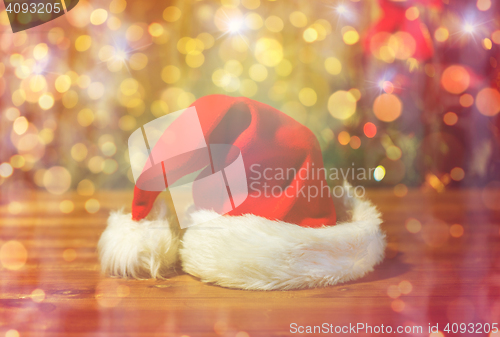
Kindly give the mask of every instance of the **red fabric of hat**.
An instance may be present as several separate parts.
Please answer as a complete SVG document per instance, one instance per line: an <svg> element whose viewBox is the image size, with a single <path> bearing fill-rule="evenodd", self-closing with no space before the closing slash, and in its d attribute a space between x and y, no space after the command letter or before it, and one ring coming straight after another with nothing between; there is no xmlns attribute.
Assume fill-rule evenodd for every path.
<svg viewBox="0 0 500 337"><path fill-rule="evenodd" d="M306 227L317 227L336 224L336 214L326 181L321 151L315 135L306 127L280 111L268 105L243 97L231 97L223 95L211 95L200 98L192 104L196 109L206 144L227 144L236 146L241 152L249 187L249 195L243 203L227 214L232 216L252 214L272 220L280 220ZM133 220L140 220L146 217L150 211L156 198L160 192L156 191L145 191L135 186L132 213ZM198 155L194 152L184 156L176 166L196 166ZM167 172L175 169L165 165L166 175L175 176L175 172ZM210 194L209 185L206 191L196 191L202 194ZM153 180L159 177L150 175L146 178ZM158 169L157 173L161 175L163 171Z"/></svg>

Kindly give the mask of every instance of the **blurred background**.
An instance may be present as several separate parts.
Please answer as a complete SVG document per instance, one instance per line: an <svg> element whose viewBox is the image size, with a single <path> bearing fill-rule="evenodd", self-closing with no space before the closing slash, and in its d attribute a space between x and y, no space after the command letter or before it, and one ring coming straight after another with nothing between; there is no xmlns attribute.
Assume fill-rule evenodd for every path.
<svg viewBox="0 0 500 337"><path fill-rule="evenodd" d="M13 215L21 211L21 199L35 190L45 190L57 196L71 190L90 199L85 206L89 213L99 210L99 201L92 198L97 190L134 188L126 143L134 129L160 116L187 107L199 97L215 93L249 97L277 108L310 128L319 138L327 168L377 168L369 179L354 181L356 185L389 187L401 198L413 187L441 192L450 188L478 186L486 190L500 186L500 92L500 4L490 0L383 0L305 1L233 0L211 1L82 1L66 15L38 27L13 34L4 7L0 13L0 198ZM59 205L63 213L72 212L74 205L69 199ZM498 208L494 201L484 201L493 208Z"/></svg>

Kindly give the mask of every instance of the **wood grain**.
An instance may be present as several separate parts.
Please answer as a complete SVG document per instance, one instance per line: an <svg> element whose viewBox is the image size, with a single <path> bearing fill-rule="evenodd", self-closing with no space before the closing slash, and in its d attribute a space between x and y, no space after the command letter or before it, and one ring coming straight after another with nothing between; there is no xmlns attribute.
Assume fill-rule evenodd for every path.
<svg viewBox="0 0 500 337"><path fill-rule="evenodd" d="M27 262L20 270L10 270L4 266L0 268L0 337L13 328L22 336L268 336L289 336L291 322L307 327L326 323L340 326L359 323L374 325L422 325L425 337L429 335L427 325L439 323L442 329L447 322L465 323L476 322L500 323L500 213L484 207L481 190L453 190L438 194L432 191L412 190L403 198L396 197L391 190L370 190L368 195L382 212L389 245L386 260L363 279L332 287L297 291L267 292L232 290L203 283L178 269L178 275L166 280L128 280L108 278L100 274L96 251L96 245L110 211L130 204L131 192L103 192L91 197L99 200L101 207L97 213L89 215L84 206L89 198L74 194L58 197L39 192L20 202L22 209L17 215L9 211L9 205L0 205L0 245L12 240L20 242L28 252ZM418 219L423 226L420 232L412 234L404 226L408 218ZM73 212L64 215L58 208L63 199L72 200L76 206ZM459 237L449 236L449 227L454 224L462 225L465 233ZM412 286L411 292L397 296L398 285L406 279ZM73 249L77 257L67 262L62 256L66 249ZM42 301L31 293L36 289L42 289L46 296ZM493 195L500 203L500 190Z"/></svg>

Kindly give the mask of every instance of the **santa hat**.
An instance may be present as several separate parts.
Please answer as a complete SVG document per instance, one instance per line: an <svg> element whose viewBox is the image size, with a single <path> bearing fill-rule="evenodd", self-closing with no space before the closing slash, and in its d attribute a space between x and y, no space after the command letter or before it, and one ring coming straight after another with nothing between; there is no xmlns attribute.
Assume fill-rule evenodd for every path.
<svg viewBox="0 0 500 337"><path fill-rule="evenodd" d="M145 164L136 180L131 214L112 212L98 245L102 271L115 276L142 278L150 277L161 278L170 275L179 259L184 271L199 278L203 281L234 288L267 290L280 289L292 289L331 285L362 277L384 258L385 236L380 229L380 214L370 202L356 197L352 188L346 182L343 187L345 206L350 210L351 218L349 222L337 223L333 201L327 183L320 148L314 135L309 129L275 108L243 97L238 98L219 95L211 95L198 99L180 117L177 127L194 116L199 124L191 129L169 126L156 140L150 151L150 161ZM172 213L165 217L165 208L156 215L150 214L158 194L167 186L172 193L177 181L185 174L201 170L193 185L194 205L183 219L186 228L182 230ZM217 144L229 145L231 149L218 156L217 163L213 158ZM185 135L196 134L197 126L201 129L203 144L196 144ZM177 147L165 146L174 139L180 144L191 143L181 155ZM241 175L237 176L226 168L239 166ZM244 187L240 186L242 177L246 177ZM217 184L217 174L221 183Z"/></svg>

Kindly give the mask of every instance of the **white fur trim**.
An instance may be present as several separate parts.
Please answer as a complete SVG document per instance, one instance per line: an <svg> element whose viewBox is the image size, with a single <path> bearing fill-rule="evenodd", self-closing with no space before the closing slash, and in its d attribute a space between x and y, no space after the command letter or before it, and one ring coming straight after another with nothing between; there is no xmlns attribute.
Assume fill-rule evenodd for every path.
<svg viewBox="0 0 500 337"><path fill-rule="evenodd" d="M188 228L184 234L180 254L184 270L206 282L211 282L226 287L257 290L294 289L333 285L362 277L384 259L385 235L380 229L381 220L380 214L369 201L352 197L345 200L347 206L351 208L352 222L321 228L306 228L280 221L274 221L254 215L232 216L222 216L214 220ZM199 223L214 216L213 211L199 211L192 214L193 220ZM345 183L343 195L353 195L353 189Z"/></svg>
<svg viewBox="0 0 500 337"><path fill-rule="evenodd" d="M160 217L156 220L149 220L133 221L131 215L120 211L111 213L106 230L102 234L98 244L98 251L101 263L101 270L107 274L124 277L143 278L161 278L170 273L178 258L178 248L179 244L178 225L170 226L169 221Z"/></svg>

